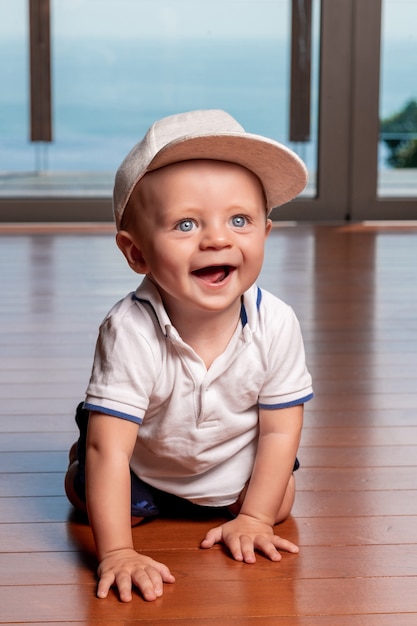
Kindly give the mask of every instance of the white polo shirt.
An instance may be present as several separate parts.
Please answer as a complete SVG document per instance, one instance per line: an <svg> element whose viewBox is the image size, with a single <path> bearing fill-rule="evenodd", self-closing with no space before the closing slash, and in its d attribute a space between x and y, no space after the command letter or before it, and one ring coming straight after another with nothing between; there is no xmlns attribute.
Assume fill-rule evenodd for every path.
<svg viewBox="0 0 417 626"><path fill-rule="evenodd" d="M181 338L171 323L155 285L146 277L138 289L115 305L100 327L92 373L87 392L85 408L140 423L137 440L130 467L142 480L157 488L205 506L226 506L235 502L251 474L257 447L258 427L258 407L269 409L283 408L304 403L313 396L310 375L306 367L303 343L298 322L291 308L276 297L254 285L244 294L241 311L241 322L224 352L216 358L208 370L203 361Z"/></svg>

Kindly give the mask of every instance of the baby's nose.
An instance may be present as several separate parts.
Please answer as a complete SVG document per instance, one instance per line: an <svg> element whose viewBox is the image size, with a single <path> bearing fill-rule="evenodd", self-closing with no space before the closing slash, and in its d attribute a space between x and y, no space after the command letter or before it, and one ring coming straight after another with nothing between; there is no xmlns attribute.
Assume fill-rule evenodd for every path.
<svg viewBox="0 0 417 626"><path fill-rule="evenodd" d="M230 246L231 244L229 233L227 227L217 226L213 225L204 229L202 238L201 243L202 248L214 248L219 249Z"/></svg>

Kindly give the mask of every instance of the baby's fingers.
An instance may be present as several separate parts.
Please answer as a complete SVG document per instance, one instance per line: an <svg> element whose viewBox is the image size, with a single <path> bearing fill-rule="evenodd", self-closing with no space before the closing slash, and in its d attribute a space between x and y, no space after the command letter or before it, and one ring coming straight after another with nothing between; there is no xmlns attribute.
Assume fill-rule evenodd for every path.
<svg viewBox="0 0 417 626"><path fill-rule="evenodd" d="M146 562L139 565L135 564L131 566L128 562L125 566L103 572L101 566L98 568L99 579L97 591L98 598L107 598L110 587L116 586L121 602L130 602L132 599L132 584L136 586L146 601L154 601L163 594L163 583L173 583L175 580L168 567L144 556Z"/></svg>
<svg viewBox="0 0 417 626"><path fill-rule="evenodd" d="M175 579L168 568L164 564L156 563L157 567L151 566L147 567L143 570L139 570L132 575L132 580L141 592L144 599L148 601L152 601L163 595L163 583L174 583Z"/></svg>
<svg viewBox="0 0 417 626"><path fill-rule="evenodd" d="M108 572L99 578L97 589L97 598L106 598L108 595L110 589L115 581L115 576L112 572Z"/></svg>
<svg viewBox="0 0 417 626"><path fill-rule="evenodd" d="M279 547L274 540L274 536L270 537L266 537L262 535L255 537L255 547L259 552L263 554L272 561L278 562L282 559L281 555L277 549Z"/></svg>
<svg viewBox="0 0 417 626"><path fill-rule="evenodd" d="M216 543L220 543L222 540L222 526L218 526L208 531L205 537L201 542L200 547L205 549L213 547Z"/></svg>
<svg viewBox="0 0 417 626"><path fill-rule="evenodd" d="M140 570L132 575L132 579L146 601L153 601L163 595L163 582L160 573L152 567Z"/></svg>
<svg viewBox="0 0 417 626"><path fill-rule="evenodd" d="M106 598L111 587L115 584L118 590L120 599L123 602L130 602L132 599L132 582L131 577L127 572L123 572L116 575L110 572L106 572L99 580L97 590L97 598Z"/></svg>
<svg viewBox="0 0 417 626"><path fill-rule="evenodd" d="M272 540L274 545L277 549L286 551L292 553L298 553L299 551L299 547L295 544L277 535L274 535Z"/></svg>
<svg viewBox="0 0 417 626"><path fill-rule="evenodd" d="M278 550L284 550L293 553L298 553L299 550L297 546L289 541L280 537L273 535L272 536L258 535L253 538L249 536L242 535L237 542L235 537L229 541L229 548L233 556L237 560L242 560L246 563L254 563L256 559L255 551L260 552L272 561L278 562L283 558Z"/></svg>
<svg viewBox="0 0 417 626"><path fill-rule="evenodd" d="M116 584L119 594L120 600L123 602L130 602L132 599L132 579L130 575L126 572L122 572L116 576L116 581L115 579Z"/></svg>
<svg viewBox="0 0 417 626"><path fill-rule="evenodd" d="M256 559L255 552L255 547L253 539L249 535L236 536L238 535L233 535L228 538L227 544L230 551L234 559L238 561L243 561L246 563L255 563Z"/></svg>
<svg viewBox="0 0 417 626"><path fill-rule="evenodd" d="M235 560L244 562L250 564L256 562L256 551L260 552L273 561L277 561L281 560L281 557L270 537L266 537L262 535L252 537L249 535L245 535L237 536L235 535L228 538L227 544L232 555Z"/></svg>

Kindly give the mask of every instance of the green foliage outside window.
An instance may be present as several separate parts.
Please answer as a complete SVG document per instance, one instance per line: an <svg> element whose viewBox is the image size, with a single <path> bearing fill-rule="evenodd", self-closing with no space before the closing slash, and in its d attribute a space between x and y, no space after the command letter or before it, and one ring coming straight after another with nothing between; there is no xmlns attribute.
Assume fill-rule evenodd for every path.
<svg viewBox="0 0 417 626"><path fill-rule="evenodd" d="M382 138L390 152L387 162L392 168L413 168L417 167L417 100L410 100L401 111L381 121L380 129Z"/></svg>

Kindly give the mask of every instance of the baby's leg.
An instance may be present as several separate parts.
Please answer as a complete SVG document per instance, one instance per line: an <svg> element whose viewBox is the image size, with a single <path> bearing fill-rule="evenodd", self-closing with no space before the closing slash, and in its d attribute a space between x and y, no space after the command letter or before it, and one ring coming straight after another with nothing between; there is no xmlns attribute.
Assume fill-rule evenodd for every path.
<svg viewBox="0 0 417 626"><path fill-rule="evenodd" d="M77 408L75 418L78 427L80 432L78 441L71 448L69 454L69 464L65 478L65 489L68 499L75 508L83 513L87 513L85 490L85 477L86 445L89 416L89 411L83 408L83 403L80 403ZM154 501L152 489L131 472L131 523L133 527L138 524L146 517L154 517L160 513Z"/></svg>
<svg viewBox="0 0 417 626"><path fill-rule="evenodd" d="M79 487L81 483L79 465L78 459L71 462L71 451L73 451L74 445L70 452L70 462L65 477L65 482L64 484L67 497L71 504L78 510L86 514L87 510L85 499L85 495L81 491Z"/></svg>
<svg viewBox="0 0 417 626"><path fill-rule="evenodd" d="M277 524L283 522L290 515L295 498L295 482L294 475L291 474L281 506L277 514L275 522ZM240 511L242 504L243 504L248 486L248 483L241 493L237 501L227 509L236 517Z"/></svg>
<svg viewBox="0 0 417 626"><path fill-rule="evenodd" d="M74 444L70 452L70 463L67 470L65 478L65 489L67 497L70 502L75 508L83 513L87 514L87 508L84 493L80 493L79 485L80 483L80 472L78 459L71 462L71 457L73 457L73 451L75 444ZM131 515L131 525L135 526L142 522L144 518L143 515L142 517Z"/></svg>
<svg viewBox="0 0 417 626"><path fill-rule="evenodd" d="M86 445L87 429L89 416L89 412L84 409L81 402L76 409L75 419L80 432L78 441L73 444L69 453L69 464L65 478L65 488L66 494L70 502L76 509L85 513L87 512L85 493L85 463Z"/></svg>
<svg viewBox="0 0 417 626"><path fill-rule="evenodd" d="M294 503L295 497L295 481L293 473L290 477L281 507L277 515L276 522L277 524L284 521L290 514Z"/></svg>

